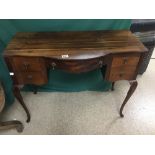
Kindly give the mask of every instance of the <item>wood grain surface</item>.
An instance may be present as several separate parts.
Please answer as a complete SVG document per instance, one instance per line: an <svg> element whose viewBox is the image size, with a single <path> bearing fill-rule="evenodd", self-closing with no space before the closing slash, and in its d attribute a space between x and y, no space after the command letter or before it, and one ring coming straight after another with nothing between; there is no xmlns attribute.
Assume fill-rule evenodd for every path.
<svg viewBox="0 0 155 155"><path fill-rule="evenodd" d="M15 35L12 40L7 47L4 53L5 56L33 56L48 57L60 59L74 60L74 59L78 60L89 59L104 56L110 53L140 52L144 52L148 50L143 46L143 45L130 31L126 30L114 30L112 31L101 31L67 32L20 32Z"/></svg>

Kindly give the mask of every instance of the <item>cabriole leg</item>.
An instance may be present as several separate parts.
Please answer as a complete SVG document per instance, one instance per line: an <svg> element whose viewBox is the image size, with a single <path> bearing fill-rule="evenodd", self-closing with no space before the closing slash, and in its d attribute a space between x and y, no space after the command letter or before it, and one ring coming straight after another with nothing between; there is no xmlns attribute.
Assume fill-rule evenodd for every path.
<svg viewBox="0 0 155 155"><path fill-rule="evenodd" d="M124 108L124 107L134 92L136 90L138 83L135 79L134 81L129 81L130 85L130 87L126 97L125 100L124 99L122 106L121 104L120 113L120 117L124 117L123 113L122 112Z"/></svg>
<svg viewBox="0 0 155 155"><path fill-rule="evenodd" d="M30 113L26 105L23 100L22 96L18 87L19 86L14 86L14 90L13 91L15 96L24 109L27 115L27 122L31 122L30 121L31 118Z"/></svg>
<svg viewBox="0 0 155 155"><path fill-rule="evenodd" d="M111 90L114 91L114 88L115 82L112 82L112 85Z"/></svg>
<svg viewBox="0 0 155 155"><path fill-rule="evenodd" d="M38 88L35 84L33 87L34 87L34 92L33 90L34 94L37 94L38 90Z"/></svg>

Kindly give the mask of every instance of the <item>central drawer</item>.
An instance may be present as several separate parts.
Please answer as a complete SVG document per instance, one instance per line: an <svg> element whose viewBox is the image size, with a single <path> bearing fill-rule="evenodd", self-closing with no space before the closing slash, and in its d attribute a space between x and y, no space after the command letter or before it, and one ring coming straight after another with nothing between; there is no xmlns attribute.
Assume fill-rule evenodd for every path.
<svg viewBox="0 0 155 155"><path fill-rule="evenodd" d="M47 62L50 68L53 69L59 69L69 72L74 73L78 73L87 72L95 69L100 68L104 65L103 58L94 58L96 59L82 60L64 60L52 59L48 59Z"/></svg>

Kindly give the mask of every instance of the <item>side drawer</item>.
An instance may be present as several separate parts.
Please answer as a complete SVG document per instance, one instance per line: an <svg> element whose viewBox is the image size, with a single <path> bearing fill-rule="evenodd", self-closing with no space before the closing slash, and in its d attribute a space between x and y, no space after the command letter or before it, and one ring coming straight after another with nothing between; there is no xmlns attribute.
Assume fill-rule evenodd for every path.
<svg viewBox="0 0 155 155"><path fill-rule="evenodd" d="M115 56L117 57L113 57L112 63L112 67L129 66L137 66L138 62L139 62L140 56Z"/></svg>
<svg viewBox="0 0 155 155"><path fill-rule="evenodd" d="M37 71L41 71L45 69L45 64L44 59L36 57L13 57L11 58L12 60L13 70L15 71L28 72L26 71L30 72Z"/></svg>
<svg viewBox="0 0 155 155"><path fill-rule="evenodd" d="M16 78L18 82L18 84L34 84L39 85L46 84L48 82L47 75L45 72L17 72L15 75Z"/></svg>
<svg viewBox="0 0 155 155"><path fill-rule="evenodd" d="M111 60L109 57L109 63L107 69L108 69L106 75L106 80L113 82L115 81L122 80L134 80L136 77L137 73L136 73L138 65L139 65L140 57L141 55L138 53L133 53L129 54L130 53L126 54L117 54L111 55Z"/></svg>
<svg viewBox="0 0 155 155"><path fill-rule="evenodd" d="M136 66L128 66L126 67L118 67L112 68L110 72L109 79L111 81L126 80L132 80L134 77L136 70Z"/></svg>

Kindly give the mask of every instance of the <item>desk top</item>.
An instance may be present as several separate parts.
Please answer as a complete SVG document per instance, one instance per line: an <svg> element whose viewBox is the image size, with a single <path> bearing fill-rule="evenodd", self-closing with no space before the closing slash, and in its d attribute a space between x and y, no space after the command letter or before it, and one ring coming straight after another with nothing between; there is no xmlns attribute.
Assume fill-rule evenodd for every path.
<svg viewBox="0 0 155 155"><path fill-rule="evenodd" d="M138 52L136 53L148 51L147 50L144 46L130 31L126 30L113 30L111 31L100 31L66 32L20 32L15 35L7 47L4 53L5 56L35 56L48 57L62 59L85 59L99 57L112 53Z"/></svg>

